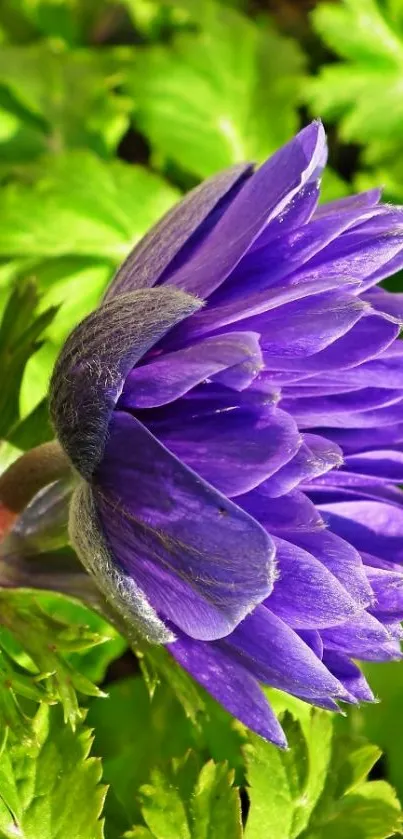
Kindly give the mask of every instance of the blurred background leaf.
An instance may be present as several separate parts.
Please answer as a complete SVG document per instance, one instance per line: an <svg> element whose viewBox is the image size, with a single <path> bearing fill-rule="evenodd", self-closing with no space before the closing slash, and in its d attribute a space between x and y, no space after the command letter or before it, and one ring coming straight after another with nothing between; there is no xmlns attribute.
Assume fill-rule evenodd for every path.
<svg viewBox="0 0 403 839"><path fill-rule="evenodd" d="M200 179L222 168L243 160L261 161L290 137L298 125L297 104L303 86L305 59L296 43L279 35L272 21L265 19L258 24L230 10L208 3L200 3L197 31L179 35L169 46L141 47L134 56L132 67L128 68L126 86L133 98L135 124L150 139L156 162L173 161Z"/></svg>
<svg viewBox="0 0 403 839"><path fill-rule="evenodd" d="M332 122L337 122L337 129L343 141L359 143L363 148L363 161L370 163L393 159L400 147L403 128L403 101L401 93L403 82L403 17L401 0L343 0L337 3L320 3L312 15L313 26L332 52L342 60L318 67L317 75L309 79L305 87L305 98L315 113Z"/></svg>
<svg viewBox="0 0 403 839"><path fill-rule="evenodd" d="M44 42L23 46L3 45L0 55L0 102L2 106L3 122L9 126L4 138L0 137L0 150L3 170L6 163L30 162L34 153L59 153L69 148L84 147L93 149L103 156L109 156L127 128L129 103L124 97L116 95L116 88L121 80L121 74L118 56L109 51L79 50L69 52L62 47L56 47ZM14 118L15 123L13 133L9 130Z"/></svg>

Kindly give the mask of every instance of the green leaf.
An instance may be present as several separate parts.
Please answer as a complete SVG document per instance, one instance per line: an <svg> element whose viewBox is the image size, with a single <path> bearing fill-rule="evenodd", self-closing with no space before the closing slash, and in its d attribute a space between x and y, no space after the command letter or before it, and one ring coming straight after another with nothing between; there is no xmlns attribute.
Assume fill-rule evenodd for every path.
<svg viewBox="0 0 403 839"><path fill-rule="evenodd" d="M0 400L1 415L0 436L6 436L19 418L26 418L46 397L51 373L56 358L65 339L74 326L96 306L116 266L153 223L174 203L179 194L160 178L140 167L129 166L116 161L108 165L88 152L78 152L48 160L45 174L40 175L33 186L20 183L11 184L3 189L3 200L0 207L0 256L20 255L21 261L14 259L8 272L4 272L4 282L17 273L19 285L4 314L13 327L7 346L7 387L3 388ZM14 325L14 312L16 305L20 313L26 312L24 342L18 329L21 315ZM28 446L42 441L31 436L44 425L34 423L28 434ZM32 311L36 307L39 317L32 322ZM36 341L39 335L46 341L42 346ZM35 288L42 294L39 300Z"/></svg>
<svg viewBox="0 0 403 839"><path fill-rule="evenodd" d="M129 14L137 31L146 36L148 40L157 40L166 38L167 32L177 31L182 28L188 28L192 20L192 16L187 6L186 0L179 2L175 0L164 2L155 2L155 0L122 0L122 4L126 7Z"/></svg>
<svg viewBox="0 0 403 839"><path fill-rule="evenodd" d="M82 718L82 712L79 707L77 693L89 696L104 696L85 673L85 664L79 670L82 654L117 637L115 632L103 621L94 617L93 628L76 620L79 615L83 621L91 613L79 605L73 622L74 606L66 609L64 618L62 608L58 616L55 606L57 600L64 602L63 596L34 593L24 590L0 590L0 651L0 714L4 725L8 726L13 738L22 735L29 741L32 734L29 727L29 719L19 701L19 697L24 697L35 702L62 703L64 718L74 728ZM108 661L121 651L121 644L106 652L104 660L89 662L89 672L91 676L103 675Z"/></svg>
<svg viewBox="0 0 403 839"><path fill-rule="evenodd" d="M216 763L228 762L231 769L235 770L237 783L242 784L244 780L244 763L241 751L247 736L247 729L231 715L181 668L163 646L148 646L136 651L142 672L149 691L152 698L157 687L169 688L182 707L185 714L193 724L195 736L205 743L206 749Z"/></svg>
<svg viewBox="0 0 403 839"><path fill-rule="evenodd" d="M0 783L0 826L1 836L8 839L18 836L34 839L104 839L103 827L100 818L106 789L100 785L101 769L100 761L89 755L92 741L89 729L81 727L75 736L71 729L63 724L59 709L42 706L33 720L34 740L29 752L19 744L6 741L1 756Z"/></svg>
<svg viewBox="0 0 403 839"><path fill-rule="evenodd" d="M193 680L183 668L179 666L173 658L163 646L153 646L149 645L144 649L136 650L146 681L152 694L161 677L169 686L182 706L186 714L195 725L199 723L198 716L206 710L204 692Z"/></svg>
<svg viewBox="0 0 403 839"><path fill-rule="evenodd" d="M9 436L10 443L25 451L50 440L54 439L54 431L51 425L47 403L44 399L28 416L19 421L12 431Z"/></svg>
<svg viewBox="0 0 403 839"><path fill-rule="evenodd" d="M216 764L211 760L201 770L191 802L191 809L193 820L192 839L243 839L240 801L238 791L233 786L233 772L229 772L226 764Z"/></svg>
<svg viewBox="0 0 403 839"><path fill-rule="evenodd" d="M140 825L127 835L131 837L145 837L150 835L156 839L243 839L240 799L238 791L233 785L233 772L229 772L226 764L216 764L211 760L199 770L197 756L190 753L182 761L173 761L171 766L152 769L149 783L141 787L140 792L141 814L151 834L143 833Z"/></svg>
<svg viewBox="0 0 403 839"><path fill-rule="evenodd" d="M40 345L38 340L54 318L56 309L52 306L36 316L34 313L38 298L35 284L31 281L26 281L15 286L7 302L0 325L0 364L3 384L0 395L0 439L8 437L19 419L19 396L21 384L27 363Z"/></svg>
<svg viewBox="0 0 403 839"><path fill-rule="evenodd" d="M341 736L335 733L333 737L331 759L329 763L324 788L306 829L300 839L337 839L341 835L347 839L384 839L401 830L401 807L393 788L385 782L373 781L367 782L366 776L380 756L380 750L357 737L349 735Z"/></svg>
<svg viewBox="0 0 403 839"><path fill-rule="evenodd" d="M112 662L123 654L127 648L127 643L112 625L106 621L102 617L79 602L70 598L51 593L41 593L39 602L43 610L58 621L67 624L76 637L85 633L91 640L90 644L81 644L78 640L74 643L75 648L70 651L65 650L66 657L72 667L81 673L92 682L99 684L103 682L107 669Z"/></svg>
<svg viewBox="0 0 403 839"><path fill-rule="evenodd" d="M124 839L156 839L154 834L151 833L148 828L141 826L136 826L132 829L124 833Z"/></svg>
<svg viewBox="0 0 403 839"><path fill-rule="evenodd" d="M102 155L108 155L116 146L128 125L128 102L114 91L122 80L121 63L116 52L105 49L101 51L87 50L66 51L60 48L60 43L35 43L31 45L18 46L12 45L3 46L0 56L0 83L10 98L2 97L3 109L12 116L20 118L19 130L23 132L23 125L36 137L37 151L59 153L70 147L88 147ZM11 161L13 151L18 152L20 145L5 137L3 153Z"/></svg>
<svg viewBox="0 0 403 839"><path fill-rule="evenodd" d="M128 70L128 88L134 97L136 123L151 141L157 159L166 158L200 178L204 177L235 162L249 159L261 161L293 134L298 125L297 102L302 84L303 58L296 43L281 36L268 20L260 26L233 11L208 3L202 5L196 18L201 31L179 35L172 45L144 48L137 52L132 71Z"/></svg>
<svg viewBox="0 0 403 839"><path fill-rule="evenodd" d="M303 834L303 839L340 839L340 835L345 839L385 839L396 832L401 832L401 813L399 801L389 784L384 781L373 781L356 788L354 792L344 797L326 814L319 815L307 832Z"/></svg>
<svg viewBox="0 0 403 839"><path fill-rule="evenodd" d="M0 11L0 20L4 25L11 41L27 40L28 35L31 39L42 34L58 41L62 40L71 45L89 40L96 39L99 25L102 25L105 14L110 15L111 5L107 0L100 0L95 4L90 0L8 0L7 9Z"/></svg>
<svg viewBox="0 0 403 839"><path fill-rule="evenodd" d="M315 112L332 121L338 120L341 138L369 145L365 153L368 160L384 155L384 143L392 141L399 147L403 126L403 104L401 94L403 78L403 33L398 31L393 10L384 6L377 0L343 0L338 4L322 3L314 10L312 18L314 26L325 42L344 62L322 66L318 75L307 82L304 91L304 96Z"/></svg>
<svg viewBox="0 0 403 839"><path fill-rule="evenodd" d="M333 731L331 716L325 712L313 711L305 704L281 694L270 693L273 703L282 717L282 724L289 742L290 752L283 752L255 735L250 735L250 746L246 747L247 776L251 806L244 839L260 839L262 823L278 839L291 839L299 834L306 825L322 791L330 758Z"/></svg>
<svg viewBox="0 0 403 839"><path fill-rule="evenodd" d="M169 777L158 768L151 771L150 783L141 787L140 791L141 797L141 810L144 819L149 828L157 839L192 839L185 806L180 796L179 791Z"/></svg>
<svg viewBox="0 0 403 839"><path fill-rule="evenodd" d="M4 187L0 211L0 256L29 257L40 259L76 255L106 259L112 266L118 264L147 230L179 197L177 192L159 177L139 166L131 166L118 161L107 163L88 152L77 151L47 160L33 184L13 183Z"/></svg>
<svg viewBox="0 0 403 839"><path fill-rule="evenodd" d="M388 777L397 790L399 797L403 800L403 765L402 761L403 741L403 710L402 706L403 672L399 662L391 662L383 664L365 664L365 672L376 695L380 700L379 704L362 706L359 714L355 712L351 717L353 725L373 742L377 744L385 754L388 771Z"/></svg>
<svg viewBox="0 0 403 839"><path fill-rule="evenodd" d="M21 455L21 451L22 450L3 440L0 443L0 475Z"/></svg>
<svg viewBox="0 0 403 839"><path fill-rule="evenodd" d="M270 700L279 713L289 744L289 751L282 752L252 733L245 751L250 808L245 831L245 839L261 839L263 824L268 835L280 839L337 839L341 836L351 839L385 839L401 828L401 808L393 789L385 782L367 782L367 775L380 755L380 750L359 737L339 733L335 718L327 712L316 710L290 697L270 690Z"/></svg>
<svg viewBox="0 0 403 839"><path fill-rule="evenodd" d="M245 833L245 839L261 839L263 824L269 836L274 836L278 839L287 839L291 836L293 813L293 801L285 764L284 757L277 748L256 736L251 735L251 746L246 750L247 778L249 786L248 791L250 802L250 808Z"/></svg>
<svg viewBox="0 0 403 839"><path fill-rule="evenodd" d="M152 701L142 678L125 678L109 686L107 698L101 702L95 702L90 707L88 721L95 729L95 752L103 758L104 776L127 819L127 829L140 818L139 804L136 796L141 785L149 781L152 768L163 766L173 757L180 757L191 747L195 745L195 733L172 692L165 684L157 686Z"/></svg>

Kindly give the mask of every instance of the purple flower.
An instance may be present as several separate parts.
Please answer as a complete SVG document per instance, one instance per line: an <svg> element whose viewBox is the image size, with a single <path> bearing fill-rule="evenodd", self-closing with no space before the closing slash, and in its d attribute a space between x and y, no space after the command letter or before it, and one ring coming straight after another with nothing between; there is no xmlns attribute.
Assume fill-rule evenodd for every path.
<svg viewBox="0 0 403 839"><path fill-rule="evenodd" d="M168 643L171 654L234 715L265 737L283 746L284 736L259 684L271 685L324 708L337 709L337 701L356 702L374 698L354 659L381 661L400 657L400 621L403 617L403 496L396 485L403 482L403 344L397 340L403 307L402 295L388 293L376 284L403 267L403 209L378 204L379 192L372 191L318 207L319 177L327 154L322 124L314 122L258 169L240 165L212 178L190 194L137 245L115 277L101 306L73 331L62 352L53 375L51 409L58 437L82 479L72 501L70 533L81 559L128 624L154 642Z"/></svg>

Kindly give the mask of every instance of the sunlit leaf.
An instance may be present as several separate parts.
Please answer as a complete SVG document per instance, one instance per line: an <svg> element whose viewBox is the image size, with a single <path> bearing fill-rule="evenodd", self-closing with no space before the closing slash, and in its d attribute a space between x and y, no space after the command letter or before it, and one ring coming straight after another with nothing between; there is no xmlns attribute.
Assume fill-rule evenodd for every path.
<svg viewBox="0 0 403 839"><path fill-rule="evenodd" d="M172 45L141 49L137 52L132 71L128 71L128 88L134 97L135 122L151 141L156 156L166 158L201 178L235 162L251 159L260 161L291 136L298 124L296 107L302 84L304 60L296 43L279 35L271 22L267 21L260 26L231 10L203 3L198 16L199 31L178 36Z"/></svg>
<svg viewBox="0 0 403 839"><path fill-rule="evenodd" d="M59 709L42 706L33 720L33 741L29 751L22 745L8 740L4 743L0 760L0 832L3 839L13 839L17 836L35 839L104 839L103 825L100 818L106 789L100 785L101 771L100 761L89 755L92 741L89 729L81 727L75 735L71 729L63 724Z"/></svg>

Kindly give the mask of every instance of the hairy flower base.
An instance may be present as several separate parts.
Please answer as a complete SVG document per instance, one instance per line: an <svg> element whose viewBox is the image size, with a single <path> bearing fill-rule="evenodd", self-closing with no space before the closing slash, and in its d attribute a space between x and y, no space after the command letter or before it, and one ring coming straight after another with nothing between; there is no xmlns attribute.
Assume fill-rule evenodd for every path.
<svg viewBox="0 0 403 839"><path fill-rule="evenodd" d="M259 684L277 687L321 707L337 710L338 702L370 701L373 695L353 659L381 661L400 657L400 621L403 617L403 497L396 485L403 482L403 345L398 340L403 309L402 296L389 294L377 283L403 267L403 209L380 204L377 190L318 207L320 173L326 158L325 137L320 123L313 123L255 172L251 166L236 167L203 183L157 225L129 256L112 283L101 306L72 333L59 358L52 381L51 408L57 435L87 486L72 509L71 532L83 562L115 607L149 638L160 629L173 656L231 712L258 733L283 746L284 736ZM83 528L85 510L92 510L90 523Z"/></svg>

